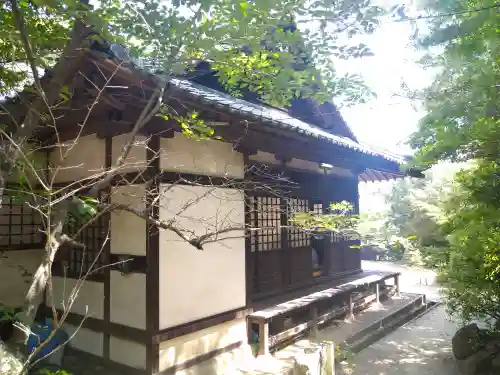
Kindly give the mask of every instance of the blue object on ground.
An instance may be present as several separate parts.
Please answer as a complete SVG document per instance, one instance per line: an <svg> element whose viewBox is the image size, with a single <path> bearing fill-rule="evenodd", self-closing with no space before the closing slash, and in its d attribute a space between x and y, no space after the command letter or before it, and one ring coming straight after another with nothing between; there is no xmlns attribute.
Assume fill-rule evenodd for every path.
<svg viewBox="0 0 500 375"><path fill-rule="evenodd" d="M32 333L29 336L27 344L28 352L31 353L43 342L49 338L54 328L52 322L46 322L45 325L36 324L36 322L31 329ZM52 338L44 346L36 356L37 359L44 357L49 354L53 352L56 348L63 344L67 341L69 337L67 333L61 329L58 329ZM62 347L59 351L58 355L50 356L58 362L62 361ZM50 362L54 363L54 361L50 361L50 357L49 359Z"/></svg>

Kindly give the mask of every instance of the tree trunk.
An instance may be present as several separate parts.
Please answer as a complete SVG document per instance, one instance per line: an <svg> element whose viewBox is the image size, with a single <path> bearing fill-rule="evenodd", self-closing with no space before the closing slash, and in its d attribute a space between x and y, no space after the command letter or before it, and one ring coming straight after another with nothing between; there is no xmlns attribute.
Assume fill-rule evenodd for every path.
<svg viewBox="0 0 500 375"><path fill-rule="evenodd" d="M62 88L69 79L76 74L79 62L75 57L84 45L89 29L82 21L77 20L73 29L71 38L58 61L51 71L52 78L43 93L39 93L40 95L30 108L22 123L15 133L11 136L16 145L14 145L7 140L3 141L1 147L2 159L0 163L0 208L2 204L7 177L15 170L16 162L20 155L19 150L25 142L33 136L34 132L38 125L42 113L50 112L48 107L52 106L59 99Z"/></svg>

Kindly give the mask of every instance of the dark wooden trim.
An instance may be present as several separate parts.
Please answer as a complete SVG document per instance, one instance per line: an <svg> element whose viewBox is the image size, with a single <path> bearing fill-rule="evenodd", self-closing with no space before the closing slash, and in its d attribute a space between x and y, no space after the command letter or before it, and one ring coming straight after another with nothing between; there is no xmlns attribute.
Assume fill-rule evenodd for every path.
<svg viewBox="0 0 500 375"><path fill-rule="evenodd" d="M186 361L183 363L175 365L164 370L158 373L157 375L171 375L199 364L203 362L211 359L221 354L226 353L239 348L243 345L243 342L237 342L227 346L223 348L214 350L191 359Z"/></svg>
<svg viewBox="0 0 500 375"><path fill-rule="evenodd" d="M221 313L194 321L161 330L158 334L153 337L153 342L158 344L162 342L205 329L211 327L230 321L243 318L252 312L252 310L245 307Z"/></svg>
<svg viewBox="0 0 500 375"><path fill-rule="evenodd" d="M135 172L128 172L116 175L112 181L111 185L115 186L146 183L155 180L159 183L176 183L181 185L195 183L199 185L214 186L220 186L238 188L242 188L246 187L244 179L236 178L204 175L189 173L182 173L170 171L161 171L150 165L147 169L142 170ZM73 190L80 188L82 193L88 188L90 181L85 179L77 182L71 181L55 183L53 187L62 188L71 184Z"/></svg>
<svg viewBox="0 0 500 375"><path fill-rule="evenodd" d="M194 183L202 185L213 186L238 187L242 188L244 185L244 179L238 178L224 177L216 176L204 175L189 173L183 173L168 171L161 171L159 179L161 183L177 183L181 182L182 185L183 179L187 183Z"/></svg>
<svg viewBox="0 0 500 375"><path fill-rule="evenodd" d="M103 368L110 371L108 373L114 373L122 375L144 375L145 371L140 369L134 368L127 365L123 364L113 361L108 358L101 357L75 348L70 345L65 346L65 358L67 362L68 357L75 357L79 360L73 365L79 366L80 363L83 362L95 365L95 368ZM67 367L67 363L65 363L63 367L71 372L80 370L80 368ZM89 368L93 366L90 365L85 367Z"/></svg>
<svg viewBox="0 0 500 375"><path fill-rule="evenodd" d="M245 235L245 281L246 305L247 309L251 304L252 296L252 264L251 241L250 235ZM248 192L244 190L244 214L245 226L248 227L251 225L251 217L250 202ZM244 178L248 177L247 176L247 171L246 167L249 163L249 155L245 152L243 153L244 161Z"/></svg>
<svg viewBox="0 0 500 375"><path fill-rule="evenodd" d="M106 325L111 323L111 295L110 267L105 267L104 291L104 319ZM111 257L110 241L111 237L111 214L107 212L106 230L109 236L109 238L103 250L104 252L104 260L112 264ZM107 169L112 169L112 147L113 137L106 137L105 142L105 165ZM109 332L105 332L103 342L103 356L105 359L109 359L110 351L110 336ZM111 188L109 185L106 190L108 199L110 199Z"/></svg>
<svg viewBox="0 0 500 375"><path fill-rule="evenodd" d="M101 319L97 319L90 316L86 317L76 313L69 313L66 318L65 322L71 325L78 326L81 324L81 327L97 332L106 334L127 340L139 343L146 344L150 342L150 337L146 331L136 328L112 322L106 322ZM52 311L49 306L45 306L44 316L52 317ZM62 310L57 309L58 316L64 314Z"/></svg>
<svg viewBox="0 0 500 375"><path fill-rule="evenodd" d="M146 282L146 329L149 337L152 338L159 332L159 315L160 305L159 300L160 296L159 263L159 254L160 248L158 227L150 224L146 224L146 260L147 265ZM148 163L148 174L154 177L158 175L160 171L160 159L159 155L160 147L160 137L154 134L148 141L147 155ZM151 340L147 343L146 352L146 358L147 374L156 374L159 370L159 344ZM159 204L152 205L152 201L160 194L160 182L158 178L154 178L146 193L146 209L151 211L153 218L159 218Z"/></svg>
<svg viewBox="0 0 500 375"><path fill-rule="evenodd" d="M280 214L281 234L280 232L281 238L280 261L282 280L282 286L286 287L290 284L292 280L291 269L291 254L289 246L288 235L288 199L282 197L280 201L280 208L281 212ZM286 167L286 161L281 159L281 164L278 169L282 175L286 178L288 178Z"/></svg>

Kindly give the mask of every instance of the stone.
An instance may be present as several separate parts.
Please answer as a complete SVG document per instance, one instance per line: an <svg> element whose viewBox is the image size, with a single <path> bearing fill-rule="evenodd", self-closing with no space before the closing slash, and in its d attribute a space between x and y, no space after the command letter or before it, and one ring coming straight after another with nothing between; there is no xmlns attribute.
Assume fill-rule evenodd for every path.
<svg viewBox="0 0 500 375"><path fill-rule="evenodd" d="M493 369L500 370L500 355L498 355L494 357L492 361L492 365L491 363Z"/></svg>
<svg viewBox="0 0 500 375"><path fill-rule="evenodd" d="M453 353L456 359L461 360L465 359L471 356L476 353L480 350L481 334L480 330L475 322L461 328L457 331L452 339L452 347Z"/></svg>
<svg viewBox="0 0 500 375"><path fill-rule="evenodd" d="M20 350L10 345L5 344L4 342L0 341L0 374L5 375L16 375L20 373L23 367L26 358Z"/></svg>
<svg viewBox="0 0 500 375"><path fill-rule="evenodd" d="M488 374L492 368L492 361L493 359L490 353L485 350L481 350L462 360L456 361L458 362L458 366L462 373L467 374Z"/></svg>
<svg viewBox="0 0 500 375"><path fill-rule="evenodd" d="M500 339L496 338L494 338L489 341L486 342L485 346L485 350L487 350L491 355L495 355L500 353Z"/></svg>
<svg viewBox="0 0 500 375"><path fill-rule="evenodd" d="M330 341L324 341L320 343L312 345L308 348L304 348L304 352L295 356L294 359L294 364L293 375L335 375L335 360L334 343Z"/></svg>

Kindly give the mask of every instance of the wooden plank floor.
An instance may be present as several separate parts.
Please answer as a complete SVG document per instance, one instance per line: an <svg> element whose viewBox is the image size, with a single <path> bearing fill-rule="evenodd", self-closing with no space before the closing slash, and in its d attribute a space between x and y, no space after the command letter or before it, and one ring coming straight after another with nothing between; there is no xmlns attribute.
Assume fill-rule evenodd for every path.
<svg viewBox="0 0 500 375"><path fill-rule="evenodd" d="M260 299L252 303L251 307L256 311L262 310L275 305L321 291L322 290L334 287L372 275L384 273L379 271L363 271L353 275L323 283L288 292L283 294L266 298Z"/></svg>

